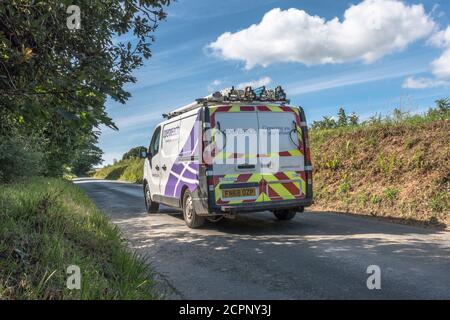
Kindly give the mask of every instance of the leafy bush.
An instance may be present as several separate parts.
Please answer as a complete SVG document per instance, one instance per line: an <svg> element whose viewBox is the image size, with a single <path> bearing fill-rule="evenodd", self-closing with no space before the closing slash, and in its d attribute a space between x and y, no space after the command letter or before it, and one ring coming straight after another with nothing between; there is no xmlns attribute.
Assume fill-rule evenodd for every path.
<svg viewBox="0 0 450 320"><path fill-rule="evenodd" d="M1 137L0 140L0 182L8 182L12 181L16 178L23 177L27 177L40 174L42 170L42 166L43 154L39 150L35 150L35 145L21 138Z"/></svg>
<svg viewBox="0 0 450 320"><path fill-rule="evenodd" d="M122 156L122 160L135 159L139 158L142 150L146 150L147 149L143 146L140 146L132 148Z"/></svg>

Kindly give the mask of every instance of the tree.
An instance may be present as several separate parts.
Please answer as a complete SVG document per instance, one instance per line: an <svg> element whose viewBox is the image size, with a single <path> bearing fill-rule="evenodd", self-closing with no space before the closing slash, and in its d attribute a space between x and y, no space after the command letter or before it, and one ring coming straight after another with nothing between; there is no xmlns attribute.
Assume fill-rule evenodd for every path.
<svg viewBox="0 0 450 320"><path fill-rule="evenodd" d="M85 146L79 147L75 153L74 152L73 158L70 165L71 167L71 172L78 176L86 175L92 170L94 166L102 162L102 150L91 142L87 142Z"/></svg>
<svg viewBox="0 0 450 320"><path fill-rule="evenodd" d="M450 109L450 99L448 98L444 98L435 101L437 109L442 112L448 112Z"/></svg>
<svg viewBox="0 0 450 320"><path fill-rule="evenodd" d="M359 117L356 113L352 112L348 117L349 124L353 126L354 126L358 125Z"/></svg>
<svg viewBox="0 0 450 320"><path fill-rule="evenodd" d="M45 1L0 1L0 136L9 137L19 134L23 136L37 136L42 143L47 172L60 174L64 164L69 165L73 154L82 146L87 135L95 142L99 135L95 131L101 124L117 129L105 110L105 103L108 98L124 103L131 95L123 89L124 84L137 81L131 72L143 65L143 60L151 57L150 45L154 38L153 34L159 22L165 18L164 7L170 4L170 0L130 0L84 1L49 0ZM81 30L70 30L66 24L67 16L66 9L68 4L77 4L81 11Z"/></svg>
<svg viewBox="0 0 450 320"><path fill-rule="evenodd" d="M323 127L327 129L335 128L337 126L336 122L333 117L325 116L323 118Z"/></svg>
<svg viewBox="0 0 450 320"><path fill-rule="evenodd" d="M346 126L347 126L347 117L344 108L341 107L338 112L338 120L337 125L341 127Z"/></svg>
<svg viewBox="0 0 450 320"><path fill-rule="evenodd" d="M143 146L140 146L132 148L122 156L122 160L133 159L139 158L140 156L141 151L147 149Z"/></svg>

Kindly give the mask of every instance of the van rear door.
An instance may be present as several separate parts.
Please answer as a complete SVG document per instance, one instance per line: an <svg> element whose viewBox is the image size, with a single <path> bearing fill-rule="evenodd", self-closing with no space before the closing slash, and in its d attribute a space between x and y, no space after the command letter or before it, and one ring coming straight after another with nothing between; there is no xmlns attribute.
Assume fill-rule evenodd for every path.
<svg viewBox="0 0 450 320"><path fill-rule="evenodd" d="M304 155L299 109L293 107L281 106L260 106L257 113L258 117L259 128L261 132L260 137L260 159L264 196L263 201L289 200L303 198L305 197L306 189ZM266 142L268 147L264 148Z"/></svg>
<svg viewBox="0 0 450 320"><path fill-rule="evenodd" d="M223 106L210 108L210 114L211 128L213 129L215 142L219 148L218 153L214 155L213 166L213 179L216 204L221 205L247 203L258 202L263 201L264 194L261 189L261 170L258 155L258 151L257 134L259 129L257 112L254 106L238 106ZM237 138L245 136L245 139Z"/></svg>

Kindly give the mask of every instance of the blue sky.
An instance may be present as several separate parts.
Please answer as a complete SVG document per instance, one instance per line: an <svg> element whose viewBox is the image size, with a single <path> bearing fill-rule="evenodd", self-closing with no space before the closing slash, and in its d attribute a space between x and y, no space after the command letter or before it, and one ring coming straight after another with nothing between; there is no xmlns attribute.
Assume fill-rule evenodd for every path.
<svg viewBox="0 0 450 320"><path fill-rule="evenodd" d="M438 98L450 96L450 27L450 1L444 0L399 1L391 0L340 1L324 0L271 1L251 0L241 1L179 0L168 7L168 19L161 23L156 32L156 41L152 46L153 57L135 74L139 82L125 86L132 96L125 105L108 100L106 109L120 130L116 132L103 127L99 145L104 152L104 164L110 163L134 146L148 144L154 126L161 120L161 114L188 103L215 90L249 82L284 86L292 104L304 106L309 123L326 115L335 115L340 106L365 118L377 113L386 114L399 105L406 111L419 112L426 110Z"/></svg>

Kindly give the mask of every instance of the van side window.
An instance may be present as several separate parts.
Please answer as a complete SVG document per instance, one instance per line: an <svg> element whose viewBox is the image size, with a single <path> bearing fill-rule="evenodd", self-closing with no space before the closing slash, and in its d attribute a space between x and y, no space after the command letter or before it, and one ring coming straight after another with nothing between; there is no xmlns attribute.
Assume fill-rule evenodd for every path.
<svg viewBox="0 0 450 320"><path fill-rule="evenodd" d="M151 140L150 147L149 145L149 150L152 156L156 155L159 151L161 129L161 128L162 127L158 127L155 131Z"/></svg>

